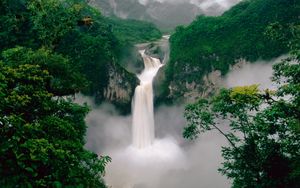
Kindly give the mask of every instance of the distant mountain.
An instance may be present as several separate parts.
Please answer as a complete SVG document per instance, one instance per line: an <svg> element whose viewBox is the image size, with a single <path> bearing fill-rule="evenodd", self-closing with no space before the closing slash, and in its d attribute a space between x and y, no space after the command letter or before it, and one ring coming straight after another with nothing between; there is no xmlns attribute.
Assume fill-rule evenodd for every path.
<svg viewBox="0 0 300 188"><path fill-rule="evenodd" d="M125 18L141 20L149 21L154 23L162 29L172 29L179 25L186 25L193 21L197 15L205 14L206 15L219 15L229 8L234 4L238 3L241 0L227 0L223 1L213 0L91 0L90 4L98 8L106 15L114 15L121 18Z"/></svg>

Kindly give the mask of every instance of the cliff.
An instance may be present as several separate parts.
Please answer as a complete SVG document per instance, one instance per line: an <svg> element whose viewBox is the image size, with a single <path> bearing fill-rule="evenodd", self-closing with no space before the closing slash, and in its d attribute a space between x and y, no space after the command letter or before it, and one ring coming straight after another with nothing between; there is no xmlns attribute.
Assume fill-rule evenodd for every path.
<svg viewBox="0 0 300 188"><path fill-rule="evenodd" d="M136 76L132 73L129 72L118 64L117 63L113 63L109 66L108 71L108 82L106 86L103 91L103 96L102 96L104 101L109 102L116 105L120 109L122 113L125 113L130 112L131 108L131 100L134 94L134 90L137 84L138 84L138 80Z"/></svg>

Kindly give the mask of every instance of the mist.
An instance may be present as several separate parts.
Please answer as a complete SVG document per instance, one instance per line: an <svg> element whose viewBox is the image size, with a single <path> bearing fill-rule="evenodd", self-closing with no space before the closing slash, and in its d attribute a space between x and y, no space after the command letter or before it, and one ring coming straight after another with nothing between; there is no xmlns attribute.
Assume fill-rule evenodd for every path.
<svg viewBox="0 0 300 188"><path fill-rule="evenodd" d="M145 5L151 2L169 3L175 4L190 3L199 6L199 7L204 6L210 6L214 4L216 4L220 5L224 7L228 7L233 5L241 1L242 0L139 0L140 3Z"/></svg>
<svg viewBox="0 0 300 188"><path fill-rule="evenodd" d="M217 16L221 15L227 10L241 1L242 0L91 0L90 4L100 9L103 14L109 16L114 15L123 19L130 19L141 20L151 22L155 24L159 28L163 31L169 32L174 30L177 26L182 25L186 26L192 22L198 15Z"/></svg>
<svg viewBox="0 0 300 188"><path fill-rule="evenodd" d="M91 107L91 111L86 118L88 129L86 137L87 141L86 148L100 155L107 155L111 157L112 161L107 167L104 179L108 185L114 188L180 188L184 187L193 188L229 188L231 184L230 180L223 176L217 171L222 162L221 151L221 146L228 146L226 139L215 130L200 134L198 139L192 141L182 138L182 132L186 122L183 116L184 112L184 105L172 106L161 106L155 109L155 133L156 139L154 143L155 147L144 152L139 152L139 150L131 146L132 140L132 115L121 116L115 108L109 104L95 105L92 99L78 95L76 98L76 102L81 104L86 103ZM240 85L260 84L261 89L276 87L271 83L272 69L272 65L280 61L284 56L268 61L258 61L254 63L245 63L234 69L227 74L223 81L224 87L232 87ZM220 128L226 131L229 128L224 124Z"/></svg>
<svg viewBox="0 0 300 188"><path fill-rule="evenodd" d="M242 0L139 0L139 3L143 5L147 5L154 2L164 3L173 4L189 4L196 5L200 10L200 12L206 15L219 15L233 6L240 2Z"/></svg>
<svg viewBox="0 0 300 188"><path fill-rule="evenodd" d="M153 144L157 144L165 148L160 148L160 153L154 152L150 152L145 156L139 156L139 153L133 150L131 146L131 115L125 116L120 116L115 108L109 104L104 104L98 107L94 105L92 99L78 95L75 102L82 104L86 102L92 109L86 118L86 122L88 126L86 148L100 155L108 155L112 157L112 161L107 167L105 179L107 184L115 188L180 188L184 187L195 188L208 188L212 187L217 188L223 188L230 187L230 182L223 176L216 171L220 167L222 161L220 147L227 144L225 139L216 132L212 131L201 135L197 140L191 141L183 139L182 135L182 131L185 124L185 120L183 116L184 106L162 106L155 110L155 126L156 142Z"/></svg>
<svg viewBox="0 0 300 188"><path fill-rule="evenodd" d="M286 55L267 61L259 60L253 63L247 62L242 63L240 66L237 66L226 75L223 81L223 86L227 88L231 88L232 87L249 85L258 84L260 89L274 89L277 87L276 86L271 80L273 72L272 67L274 64L278 63L283 59L287 57Z"/></svg>

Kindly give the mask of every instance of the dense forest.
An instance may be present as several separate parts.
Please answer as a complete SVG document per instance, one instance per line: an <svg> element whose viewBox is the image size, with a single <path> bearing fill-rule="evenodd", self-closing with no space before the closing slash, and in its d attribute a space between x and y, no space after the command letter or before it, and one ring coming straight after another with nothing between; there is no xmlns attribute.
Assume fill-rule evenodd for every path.
<svg viewBox="0 0 300 188"><path fill-rule="evenodd" d="M124 59L137 59L135 52L131 52L135 44L154 41L162 37L161 31L153 24L144 21L121 19L116 17L105 17L95 7L91 7L86 0L0 0L0 187L91 187L105 188L110 186L104 180L107 164L113 160L110 156L102 156L87 149L86 144L87 123L86 118L91 109L87 104L80 105L74 102L75 93L95 98L96 103L111 102L120 109L129 113L134 88L138 84L138 78L124 68ZM300 2L298 0L244 0L220 16L199 16L188 27L178 26L170 38L170 60L160 71L166 77L160 88L162 95L158 97L162 102L173 102L187 93L186 83L203 84L203 76L217 69L224 75L230 71L230 67L242 59L253 62L259 59L268 60L284 54L288 55L280 63L273 66L272 82L278 86L273 90L259 90L258 85L221 89L213 96L201 99L193 104L186 104L183 116L187 119L182 136L193 141L204 132L215 131L224 138L228 144L223 147L221 152L223 159L218 172L230 179L232 188L299 188L300 181ZM173 165L189 164L178 160L181 156L169 156L174 147L154 147L146 152L146 157L133 164L141 165L144 171L150 174L143 160L154 166L154 175L173 157L176 159ZM127 117L117 121L108 121L110 128L118 132L106 141L112 144L127 143L119 137L125 133ZM132 164L127 162L141 156L140 150L129 146L120 150L125 159L120 164ZM127 99L119 98L115 93L110 93L109 99L106 94L115 81L131 96ZM171 146L175 146L175 155L193 147L186 146L192 143L182 141L182 144L177 144L171 136ZM182 172L192 177L187 166L167 169L167 177L171 171L176 178ZM140 103L152 110L151 120L146 109L142 115L154 125L153 104ZM97 111L96 116L112 116L114 109L109 109L108 112ZM163 163L155 163L160 160L150 156L168 156ZM164 123L174 117L169 115L162 118ZM116 129L118 125L112 125L115 122L125 125L121 129ZM149 43L150 48L157 49L154 43ZM166 175L152 180L162 181ZM152 98L152 93L141 92ZM129 156L128 151L138 151ZM141 178L152 181L148 176ZM193 151L197 158L201 155ZM123 166L118 166L118 173ZM137 166L129 167L135 170ZM201 187L201 182L195 186ZM160 154L147 153L149 151ZM140 176L133 176L135 180ZM164 144L169 138L163 140Z"/></svg>
<svg viewBox="0 0 300 188"><path fill-rule="evenodd" d="M224 161L218 171L233 180L232 188L250 188L254 187L265 188L298 188L300 180L300 107L300 63L300 23L297 22L285 27L278 25L272 28L269 34L273 40L284 40L289 50L289 57L283 60L279 63L273 66L274 73L272 79L278 88L274 90L259 90L258 85L240 86L228 89L223 89L217 94L211 98L207 99L201 99L194 104L187 105L185 111L185 116L188 122L187 126L184 129L184 137L191 139L198 137L201 133L214 130L218 131L227 141L230 145L222 148L222 154ZM229 131L224 131L226 123L223 122L228 120Z"/></svg>
<svg viewBox="0 0 300 188"><path fill-rule="evenodd" d="M284 26L299 20L299 1L293 0L246 0L233 7L222 15L215 17L200 16L192 23L186 27L180 26L176 28L176 32L171 36L170 41L171 48L170 61L167 67L166 74L167 79L164 85L165 95L169 95L169 89L170 85L175 85L176 89L172 93L170 97L180 97L188 90L184 84L194 82L201 84L203 76L214 70L220 70L224 76L228 71L230 66L234 64L241 59L253 62L259 59L267 60L279 56L288 52L288 49L282 40L272 40L267 36L268 28L274 25L282 24Z"/></svg>
<svg viewBox="0 0 300 188"><path fill-rule="evenodd" d="M203 74L214 69L219 69L225 74L228 70L228 66L233 63L236 58L244 58L253 62L259 58L269 59L285 53L289 56L273 66L273 71L272 81L277 87L273 90L268 89L264 90L259 90L259 84L223 89L210 98L202 98L195 103L187 105L185 109L185 117L188 122L184 129L183 136L189 139L195 139L203 133L215 130L227 140L228 146L222 147L222 154L224 161L219 169L220 173L231 179L233 188L250 188L254 187L267 188L298 188L300 180L300 139L299 109L300 73L300 37L299 2L293 1L265 1L254 0L250 1L244 1L236 6L219 18L200 18L190 26L185 29L179 27L173 38L172 44L178 44L176 40L178 36L191 34L202 29L206 29L205 38L198 35L200 43L195 49L200 54L211 51L216 54L210 58L218 58L211 62L204 56L195 61L191 66L197 66L199 62L202 68L199 72ZM231 35L216 39L217 44L209 37L217 32L223 18L230 27L223 29L223 33ZM193 54L172 55L178 57L195 58L194 54ZM199 24L197 30L193 30L194 24ZM178 41L186 41L184 37ZM176 63L179 67L180 58ZM258 17L263 18L259 21ZM194 38L191 42L198 39Z"/></svg>
<svg viewBox="0 0 300 188"><path fill-rule="evenodd" d="M64 84L69 90L76 91L82 91L87 94L93 95L97 93L101 93L107 82L107 71L109 64L116 63L122 54L124 48L138 42L160 38L162 33L151 24L139 21L125 21L117 18L113 19L104 17L95 9L83 3L85 1L66 1L60 2L54 1L38 3L34 1L19 1L3 1L1 7L1 22L3 26L1 32L1 43L0 50L3 51L17 46L22 48L14 49L14 53L19 53L26 56L26 53L32 54L36 50L41 50L54 55L61 55L65 60L66 64L65 70L69 72L68 77L60 80L64 82L70 81ZM66 92L66 88L62 89Z"/></svg>
<svg viewBox="0 0 300 188"><path fill-rule="evenodd" d="M95 154L83 148L85 142L84 137L86 130L84 119L89 107L75 104L65 98L79 92L96 97L98 103L104 100L103 91L108 83L109 75L109 70L123 72L123 80L135 80L134 75L128 72L118 63L125 48L139 42L160 38L162 33L151 24L139 21L129 21L107 18L81 0L27 0L2 0L0 4L0 89L0 132L1 136L0 167L0 187L58 187L65 186L88 187L106 187L100 178L104 173L104 166L111 159L107 157L99 157Z"/></svg>

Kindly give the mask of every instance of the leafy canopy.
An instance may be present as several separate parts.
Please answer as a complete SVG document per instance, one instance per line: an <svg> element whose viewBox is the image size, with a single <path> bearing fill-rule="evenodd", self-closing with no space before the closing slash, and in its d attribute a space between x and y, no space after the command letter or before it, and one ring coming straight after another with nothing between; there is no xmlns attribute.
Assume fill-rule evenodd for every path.
<svg viewBox="0 0 300 188"><path fill-rule="evenodd" d="M202 132L212 130L216 130L228 140L229 146L222 147L222 155L225 161L219 171L234 181L232 187L239 188L248 188L257 187L262 188L285 187L294 188L299 187L300 177L300 82L300 75L299 24L297 22L285 28L292 28L294 34L292 40L285 40L291 49L290 57L273 66L274 71L273 82L277 84L278 88L274 91L267 90L263 91L259 90L257 85L238 87L227 89L222 89L219 94L210 99L203 99L194 104L188 105L185 111L185 116L188 121L183 134L186 138L194 139ZM273 37L278 36L284 37L284 33L291 32L287 29L283 32L272 28ZM227 126L222 120L229 122Z"/></svg>
<svg viewBox="0 0 300 188"><path fill-rule="evenodd" d="M84 118L88 111L87 107L80 106L69 101L59 98L54 98L54 94L47 89L51 81L52 77L47 70L44 70L38 65L23 64L13 67L5 65L5 62L0 62L0 78L1 82L0 89L0 136L1 147L0 154L0 174L1 176L0 185L4 187L59 187L63 186L96 187L104 187L101 177L104 173L104 166L111 158L105 157L98 159L97 155L84 149L84 137L86 129Z"/></svg>

